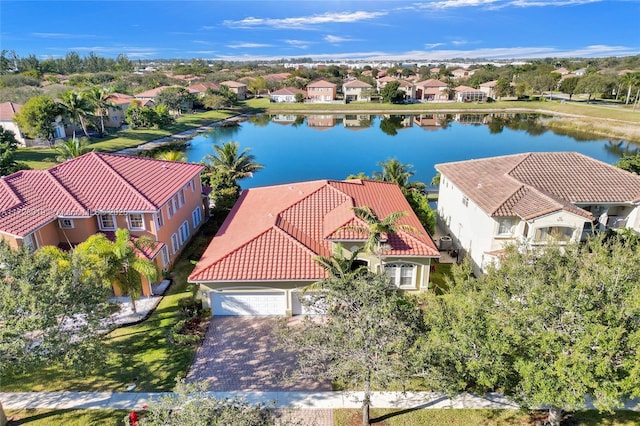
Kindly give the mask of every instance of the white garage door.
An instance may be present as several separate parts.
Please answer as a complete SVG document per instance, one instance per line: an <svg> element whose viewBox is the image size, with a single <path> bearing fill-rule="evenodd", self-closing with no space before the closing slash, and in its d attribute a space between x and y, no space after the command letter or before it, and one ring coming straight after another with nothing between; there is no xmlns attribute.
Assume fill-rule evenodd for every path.
<svg viewBox="0 0 640 426"><path fill-rule="evenodd" d="M210 295L213 316L284 316L286 312L286 303L285 292L211 292Z"/></svg>
<svg viewBox="0 0 640 426"><path fill-rule="evenodd" d="M306 293L304 294L300 292L292 292L292 315L319 315L324 313L324 311L321 307L313 306L309 306L301 303L301 299L308 298L310 297L312 293Z"/></svg>

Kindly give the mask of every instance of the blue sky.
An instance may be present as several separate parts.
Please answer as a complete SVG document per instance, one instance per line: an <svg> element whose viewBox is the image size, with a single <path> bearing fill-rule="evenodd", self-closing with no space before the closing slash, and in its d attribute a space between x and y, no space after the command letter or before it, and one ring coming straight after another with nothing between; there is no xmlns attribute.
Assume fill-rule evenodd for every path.
<svg viewBox="0 0 640 426"><path fill-rule="evenodd" d="M183 1L134 0L55 1L1 0L0 5L0 48L16 51L20 56L34 54L41 58L64 56L70 50L85 56L90 52L112 58L123 52L131 59L190 58L237 60L274 59L304 56L316 59L352 59L439 60L463 57L472 58L507 59L515 58L623 56L640 54L640 0L459 0L411 1Z"/></svg>

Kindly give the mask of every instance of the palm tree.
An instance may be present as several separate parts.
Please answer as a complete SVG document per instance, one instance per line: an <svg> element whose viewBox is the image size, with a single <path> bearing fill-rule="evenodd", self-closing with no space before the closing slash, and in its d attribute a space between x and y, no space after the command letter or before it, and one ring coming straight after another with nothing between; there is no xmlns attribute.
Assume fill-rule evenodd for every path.
<svg viewBox="0 0 640 426"><path fill-rule="evenodd" d="M186 156L184 152L172 150L173 151L165 151L158 154L157 154L155 158L158 159L167 161L182 162L186 162L187 160Z"/></svg>
<svg viewBox="0 0 640 426"><path fill-rule="evenodd" d="M69 90L61 94L60 103L63 109L69 116L72 122L80 125L86 137L89 137L87 126L86 119L94 115L93 107L90 102L79 93L71 90Z"/></svg>
<svg viewBox="0 0 640 426"><path fill-rule="evenodd" d="M347 279L362 272L366 268L364 265L360 265L357 258L360 253L360 249L352 251L347 259L344 254L344 247L339 242L334 245L333 253L330 257L320 255L313 258L313 261L326 270L331 277L343 279Z"/></svg>
<svg viewBox="0 0 640 426"><path fill-rule="evenodd" d="M222 145L214 145L215 153L207 155L204 159L205 165L209 171L216 171L228 177L231 181L235 182L253 176L253 173L265 167L261 164L255 162L255 156L248 153L251 148L246 148L239 153L239 142L228 141Z"/></svg>
<svg viewBox="0 0 640 426"><path fill-rule="evenodd" d="M158 271L156 265L151 261L136 254L152 247L157 243L152 238L142 236L132 240L127 229L116 229L115 240L111 241L103 234L95 234L76 247L76 251L93 259L97 267L103 268L107 277L124 293L129 295L133 313L136 313L135 301L139 298L142 292L142 283L141 276L145 276L151 281L157 279Z"/></svg>
<svg viewBox="0 0 640 426"><path fill-rule="evenodd" d="M94 109L98 116L99 114L100 122L101 136L105 134L104 116L108 116L108 108L119 108L116 104L108 100L111 95L111 90L107 90L97 87L92 87L84 92L84 96Z"/></svg>
<svg viewBox="0 0 640 426"><path fill-rule="evenodd" d="M62 162L81 156L89 151L88 145L90 144L89 139L85 137L77 138L74 137L63 142L56 146L56 152L59 154L55 157L57 162Z"/></svg>
<svg viewBox="0 0 640 426"><path fill-rule="evenodd" d="M378 256L380 267L382 271L383 265L382 260L383 252L388 250L384 244L387 240L389 235L401 231L415 232L415 228L410 225L397 222L409 213L402 211L392 212L383 219L380 219L370 206L356 206L351 208L358 219L359 218L366 224L363 226L358 225L346 226L341 229L343 229L369 235L363 249L367 252Z"/></svg>
<svg viewBox="0 0 640 426"><path fill-rule="evenodd" d="M373 175L374 179L397 184L403 192L415 190L424 190L427 186L421 182L409 182L409 180L415 173L410 170L414 166L410 164L404 164L394 158L392 158L382 162L377 163L382 167L382 172L375 172Z"/></svg>

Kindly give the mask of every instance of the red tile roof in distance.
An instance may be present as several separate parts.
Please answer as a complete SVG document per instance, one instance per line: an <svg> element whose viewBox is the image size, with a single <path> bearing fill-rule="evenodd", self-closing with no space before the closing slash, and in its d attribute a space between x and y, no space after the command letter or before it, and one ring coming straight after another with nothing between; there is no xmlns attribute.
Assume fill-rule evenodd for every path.
<svg viewBox="0 0 640 426"><path fill-rule="evenodd" d="M566 210L592 219L591 214L575 205L597 203L640 203L640 176L628 172L592 158L575 152L543 152L541 153L528 153L449 163L436 165L436 169L440 172L486 212L493 216L517 216L529 219L560 210Z"/></svg>
<svg viewBox="0 0 640 426"><path fill-rule="evenodd" d="M364 241L367 235L351 235L339 229L356 219L351 206L370 206L382 218L395 211L406 211L410 214L401 219L401 223L411 225L416 229L415 233L402 232L389 238L392 249L388 254L412 257L440 257L434 243L413 212L398 187L391 183L359 180L341 181L321 180L250 189L245 190L203 255L189 278L192 282L231 281L316 280L326 277L326 272L312 260L316 255L331 256L331 241Z"/></svg>
<svg viewBox="0 0 640 426"><path fill-rule="evenodd" d="M13 102L5 102L0 104L0 120L8 121L12 120L17 112L19 112L22 107L22 104L18 104Z"/></svg>
<svg viewBox="0 0 640 426"><path fill-rule="evenodd" d="M18 236L23 236L59 217L86 217L98 211L156 211L174 194L202 171L203 167L198 164L174 162L113 154L89 153L46 170L21 171L2 178L0 182L0 232Z"/></svg>

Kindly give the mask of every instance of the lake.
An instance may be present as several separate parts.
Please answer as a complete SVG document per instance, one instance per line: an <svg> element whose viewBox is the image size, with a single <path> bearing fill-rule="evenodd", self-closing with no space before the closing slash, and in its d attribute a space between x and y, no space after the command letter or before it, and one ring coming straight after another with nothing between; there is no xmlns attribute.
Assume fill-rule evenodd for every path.
<svg viewBox="0 0 640 426"><path fill-rule="evenodd" d="M378 163L392 157L413 165L414 180L429 183L436 172L433 165L440 163L535 151L576 151L608 163L614 163L625 153L638 153L639 147L628 142L580 135L562 135L546 129L541 124L547 117L531 114L433 114L411 115L327 114L323 115L257 115L235 127L218 127L191 140L186 152L189 161L198 162L213 151L213 144L231 141L238 141L241 149L250 148L257 161L265 166L253 177L240 182L243 188L319 179L345 179L348 175L363 172L368 175L380 170Z"/></svg>

